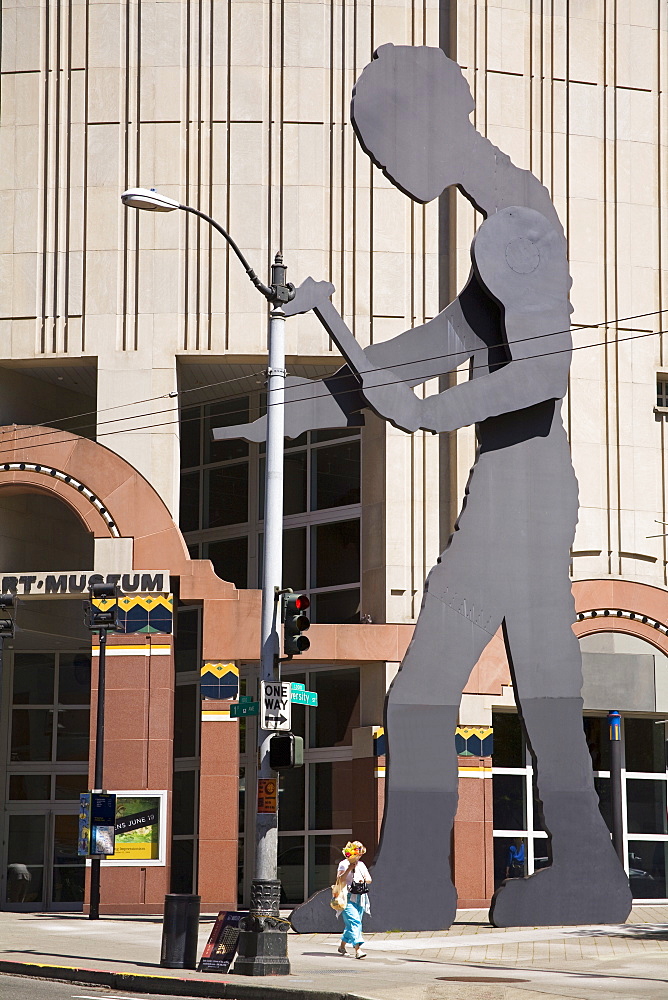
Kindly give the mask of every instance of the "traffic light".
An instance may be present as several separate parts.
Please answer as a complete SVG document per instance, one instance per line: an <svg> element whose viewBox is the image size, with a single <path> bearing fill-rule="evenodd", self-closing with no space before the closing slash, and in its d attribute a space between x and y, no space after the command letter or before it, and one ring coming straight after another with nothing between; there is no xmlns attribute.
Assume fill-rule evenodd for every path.
<svg viewBox="0 0 668 1000"><path fill-rule="evenodd" d="M302 634L310 628L310 621L304 613L311 605L307 596L288 593L284 595L284 632L283 649L286 656L300 654L310 648L310 640Z"/></svg>
<svg viewBox="0 0 668 1000"><path fill-rule="evenodd" d="M0 596L0 638L13 638L15 625L14 621L15 603L15 599L13 593L2 593Z"/></svg>
<svg viewBox="0 0 668 1000"><path fill-rule="evenodd" d="M115 584L94 583L89 586L90 600L87 607L87 627L92 630L107 629L116 630L118 615L118 588Z"/></svg>
<svg viewBox="0 0 668 1000"><path fill-rule="evenodd" d="M303 739L289 732L275 734L270 738L269 753L269 763L272 770L278 771L303 766Z"/></svg>

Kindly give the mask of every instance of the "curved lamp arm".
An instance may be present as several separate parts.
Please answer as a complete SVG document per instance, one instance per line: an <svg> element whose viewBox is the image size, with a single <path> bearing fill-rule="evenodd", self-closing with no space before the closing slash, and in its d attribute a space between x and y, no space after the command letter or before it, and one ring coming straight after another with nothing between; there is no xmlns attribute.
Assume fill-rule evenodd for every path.
<svg viewBox="0 0 668 1000"><path fill-rule="evenodd" d="M199 217L206 221L221 234L239 259L253 285L272 303L276 297L275 290L263 283L246 259L236 243L223 227L207 214L190 206L182 204L152 189L134 188L125 191L121 196L121 200L125 206L142 210L168 212L179 209Z"/></svg>

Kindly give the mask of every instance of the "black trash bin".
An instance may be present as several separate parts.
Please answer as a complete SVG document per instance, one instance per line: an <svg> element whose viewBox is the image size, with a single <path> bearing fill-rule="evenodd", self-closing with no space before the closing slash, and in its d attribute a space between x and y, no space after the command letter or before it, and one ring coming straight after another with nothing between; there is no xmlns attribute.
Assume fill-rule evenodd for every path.
<svg viewBox="0 0 668 1000"><path fill-rule="evenodd" d="M165 968L178 969L193 969L197 968L198 933L201 896L192 894L167 894L165 897L160 965Z"/></svg>

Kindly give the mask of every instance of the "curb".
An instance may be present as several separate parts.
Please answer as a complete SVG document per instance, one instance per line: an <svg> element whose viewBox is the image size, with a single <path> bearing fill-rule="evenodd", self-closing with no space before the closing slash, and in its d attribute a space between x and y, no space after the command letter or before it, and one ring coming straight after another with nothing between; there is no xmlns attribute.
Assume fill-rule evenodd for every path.
<svg viewBox="0 0 668 1000"><path fill-rule="evenodd" d="M268 995L275 995L277 1000L366 1000L360 995L340 992L286 987L269 984L264 978L261 984L253 985L236 980L230 981L216 981L196 979L180 979L170 976L139 974L21 962L0 959L0 975L14 975L94 986L104 986L128 991L186 997L204 998L208 1000L268 1000Z"/></svg>

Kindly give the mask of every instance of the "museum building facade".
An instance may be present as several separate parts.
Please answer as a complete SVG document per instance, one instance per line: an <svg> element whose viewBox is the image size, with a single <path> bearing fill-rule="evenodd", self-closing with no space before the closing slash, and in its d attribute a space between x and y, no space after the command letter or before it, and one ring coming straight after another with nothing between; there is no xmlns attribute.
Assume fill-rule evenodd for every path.
<svg viewBox="0 0 668 1000"><path fill-rule="evenodd" d="M257 419L265 408L266 307L218 236L183 213L147 215L122 208L120 192L141 184L200 208L226 226L260 273L282 248L293 282L311 275L333 281L337 306L364 347L433 317L462 288L470 268L469 245L480 218L457 191L425 206L409 202L361 153L350 124L348 100L356 77L380 43L440 45L462 65L476 103L475 126L548 186L568 236L575 348L565 414L580 493L580 515L571 563L578 639L583 653L583 721L603 816L610 822L609 710L622 712L625 857L635 899L667 900L668 538L668 354L662 313L668 308L666 79L668 24L663 6L639 0L610 9L602 1L543 9L519 1L367 0L277 4L269 2L100 4L39 1L2 7L3 205L9 223L2 236L0 420L0 589L17 593L15 637L4 642L0 695L0 908L23 910L87 908L86 864L76 851L78 796L93 783L98 642L82 623L90 579L118 582L122 630L108 639L104 785L118 793L120 831L118 856L102 864L102 913L161 912L165 892L198 892L207 912L247 903L253 868L256 762L255 719L229 715L239 696L258 696L264 445L212 439L212 428ZM311 598L311 650L283 667L283 676L318 694L318 708L293 705L293 731L304 737L304 765L279 776L279 871L287 906L330 884L344 842L361 838L372 856L380 834L386 765L385 695L411 639L426 576L453 529L475 453L474 431L404 434L367 413L363 427L310 432L285 443L284 584ZM463 695L457 732L443 736L443 755L458 753L460 798L450 854L461 907L485 906L503 877L531 873L549 863L550 852L501 634L496 635L475 667ZM315 379L335 371L341 358L312 315L286 323L289 373ZM443 372L441 388L469 375Z"/></svg>

